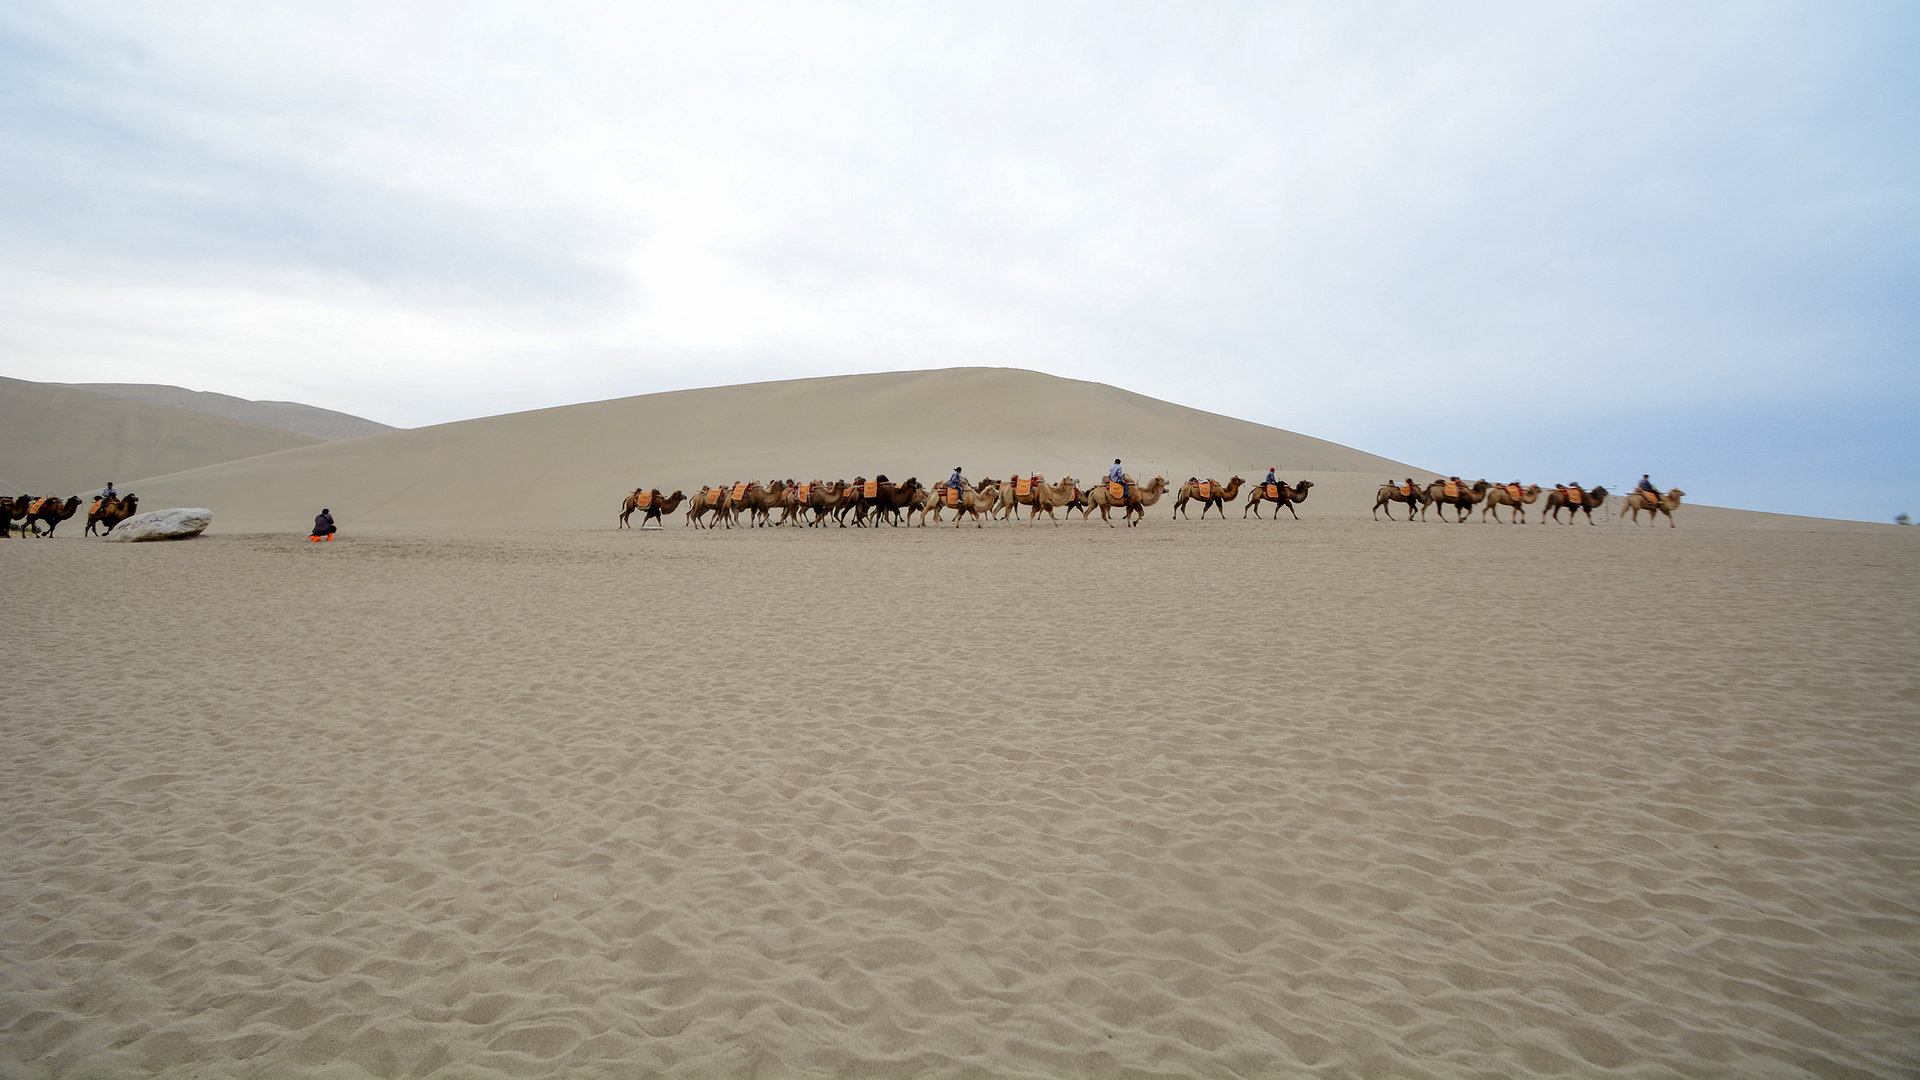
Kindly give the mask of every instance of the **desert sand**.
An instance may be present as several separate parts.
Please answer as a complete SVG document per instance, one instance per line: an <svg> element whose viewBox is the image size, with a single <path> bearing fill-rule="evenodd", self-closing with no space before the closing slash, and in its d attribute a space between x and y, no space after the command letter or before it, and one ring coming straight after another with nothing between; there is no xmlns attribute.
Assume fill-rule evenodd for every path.
<svg viewBox="0 0 1920 1080"><path fill-rule="evenodd" d="M327 475L344 535L329 545L223 522L191 542L114 546L72 536L0 544L18 594L52 598L0 624L12 708L0 734L0 1074L218 1076L1902 1076L1920 1071L1920 531L1683 507L1677 527L1391 524L1368 517L1376 469L1334 461L1297 520L1172 521L1170 500L1133 531L1098 524L865 530L614 531L620 484L538 532L490 513L359 523L341 505L395 506L387 487L445 449L398 432L273 455L316 462L285 478L243 461L170 483L235 492L270 519L279 488ZM353 487L331 474L337 455L386 441L394 458ZM729 464L661 459L633 480L671 487ZM898 458L925 477L955 454Z"/></svg>

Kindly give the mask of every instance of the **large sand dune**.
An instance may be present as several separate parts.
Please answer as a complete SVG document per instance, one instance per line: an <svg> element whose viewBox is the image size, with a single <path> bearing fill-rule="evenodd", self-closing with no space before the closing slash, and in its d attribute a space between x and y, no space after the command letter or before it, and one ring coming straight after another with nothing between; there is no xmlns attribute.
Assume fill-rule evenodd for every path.
<svg viewBox="0 0 1920 1080"><path fill-rule="evenodd" d="M976 478L1024 470L1092 478L1118 456L1139 476L1242 473L1252 478L1274 464L1292 478L1311 473L1361 473L1371 481L1412 471L1406 465L1311 437L1163 402L1111 387L1012 369L954 369L788 381L658 394L506 415L332 443L137 482L145 505L200 505L214 509L216 532L301 528L323 504L349 526L611 527L622 496L635 487L686 488L752 478L833 478L886 472L896 480L942 478L957 463Z"/></svg>
<svg viewBox="0 0 1920 1080"><path fill-rule="evenodd" d="M0 473L9 485L8 494L66 495L96 492L110 479L124 489L140 478L317 444L318 438L275 428L51 384L0 378Z"/></svg>
<svg viewBox="0 0 1920 1080"><path fill-rule="evenodd" d="M172 407L279 429L327 440L354 438L396 430L393 426L349 414L295 402L255 400L161 384L107 383L75 383L61 385L124 399Z"/></svg>

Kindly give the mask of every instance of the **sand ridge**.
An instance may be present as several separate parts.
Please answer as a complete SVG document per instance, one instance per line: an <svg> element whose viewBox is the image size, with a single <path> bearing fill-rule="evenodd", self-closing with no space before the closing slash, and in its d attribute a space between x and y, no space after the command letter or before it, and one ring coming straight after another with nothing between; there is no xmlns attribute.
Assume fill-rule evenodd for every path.
<svg viewBox="0 0 1920 1080"><path fill-rule="evenodd" d="M61 687L3 729L0 1026L8 1075L744 1075L1900 1075L1915 1072L1916 791L1920 572L1912 534L1886 526L1739 528L1705 517L1674 530L1397 525L1328 514L1300 521L1108 528L693 533L388 531L310 546L295 535L210 536L178 545L15 544L14 567L52 594L112 597L112 618L76 606L0 625L0 651L20 685Z"/></svg>

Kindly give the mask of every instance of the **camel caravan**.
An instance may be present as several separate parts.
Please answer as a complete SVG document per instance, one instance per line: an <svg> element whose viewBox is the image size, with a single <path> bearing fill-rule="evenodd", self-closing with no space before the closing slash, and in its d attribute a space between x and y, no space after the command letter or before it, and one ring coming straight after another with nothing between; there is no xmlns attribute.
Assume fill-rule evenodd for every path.
<svg viewBox="0 0 1920 1080"><path fill-rule="evenodd" d="M0 497L0 513L6 516L0 520L0 538L10 538L16 529L23 537L30 532L36 537L51 537L59 524L76 514L81 501L78 495L63 500L56 496L38 497L22 495L15 497ZM45 532L40 532L42 523L46 526Z"/></svg>
<svg viewBox="0 0 1920 1080"><path fill-rule="evenodd" d="M1170 489L1165 477L1156 476L1141 485L1129 477L1085 487L1070 475L1050 483L1040 475L925 485L915 476L899 482L879 473L871 478L800 481L793 479L702 486L690 495L678 489L664 496L658 488L636 488L623 499L616 528L663 527L667 515L683 508L683 526L699 529L765 528L782 526L876 528L882 525L925 527L929 518L941 525L950 513L957 529L970 521L976 526L1016 521L1024 508L1029 526L1044 517L1056 528L1076 510L1084 523L1096 513L1111 527L1139 525ZM1201 502L1203 518L1208 509L1221 509L1245 483L1236 476L1227 484L1194 480L1182 486L1176 516L1192 501ZM1311 481L1295 485L1276 485L1277 505L1293 506L1305 498Z"/></svg>
<svg viewBox="0 0 1920 1080"><path fill-rule="evenodd" d="M1446 508L1454 507L1456 523L1466 521L1474 507L1479 507L1482 523L1491 515L1496 524L1501 522L1500 509L1509 509L1508 524L1525 523L1527 507L1542 502L1539 523L1560 522L1563 511L1570 525L1583 513L1591 526L1595 510L1604 510L1610 492L1602 485L1587 489L1576 483L1556 485L1550 492L1537 485L1522 486L1518 481L1494 485L1483 479L1469 484L1456 476L1421 486L1409 478L1402 481L1389 481L1378 489L1374 511L1376 521L1383 510L1391 521L1393 503L1406 504L1408 521L1425 520L1428 507L1435 507L1443 522ZM1654 523L1663 512L1673 526L1672 513L1685 493L1676 488L1663 495L1640 488L1624 497L1620 518L1632 514L1637 525L1639 511L1646 511Z"/></svg>
<svg viewBox="0 0 1920 1080"><path fill-rule="evenodd" d="M0 496L0 538L11 538L15 531L44 538L52 537L58 525L77 514L81 501L79 495L63 499L57 496L37 497L23 495L15 497ZM117 525L138 512L138 496L130 493L124 496L95 496L88 510L84 535L106 536Z"/></svg>

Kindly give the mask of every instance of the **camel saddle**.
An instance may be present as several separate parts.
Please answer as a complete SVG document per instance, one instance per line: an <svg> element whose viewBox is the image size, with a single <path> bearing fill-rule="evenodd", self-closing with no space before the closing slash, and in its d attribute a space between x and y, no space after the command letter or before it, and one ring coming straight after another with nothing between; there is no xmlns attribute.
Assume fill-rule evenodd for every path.
<svg viewBox="0 0 1920 1080"><path fill-rule="evenodd" d="M863 493L865 498L872 499L877 497L878 489L878 480L870 480L865 483Z"/></svg>
<svg viewBox="0 0 1920 1080"><path fill-rule="evenodd" d="M1444 492L1446 497L1450 499L1458 498L1460 494L1460 485L1456 482L1449 480L1444 483Z"/></svg>
<svg viewBox="0 0 1920 1080"><path fill-rule="evenodd" d="M1415 492L1414 485L1407 483L1397 486L1401 495L1410 498L1414 496Z"/></svg>
<svg viewBox="0 0 1920 1080"><path fill-rule="evenodd" d="M797 501L804 503L809 501L810 496L811 482L796 484L795 490Z"/></svg>
<svg viewBox="0 0 1920 1080"><path fill-rule="evenodd" d="M707 505L712 506L716 505L720 497L723 493L723 489L717 488L710 488L706 494L706 500Z"/></svg>
<svg viewBox="0 0 1920 1080"><path fill-rule="evenodd" d="M1208 500L1212 498L1213 490L1213 483L1210 481L1202 481L1195 486L1196 497L1202 500Z"/></svg>
<svg viewBox="0 0 1920 1080"><path fill-rule="evenodd" d="M1521 501L1523 497L1523 490L1519 484L1510 484L1506 486L1507 492L1515 502Z"/></svg>
<svg viewBox="0 0 1920 1080"><path fill-rule="evenodd" d="M1022 498L1027 498L1031 496L1032 490L1032 482L1030 478L1022 477L1015 480L1015 488L1016 496Z"/></svg>
<svg viewBox="0 0 1920 1080"><path fill-rule="evenodd" d="M1111 500L1118 502L1124 502L1126 496L1124 483L1120 481L1110 481L1108 485L1109 496Z"/></svg>
<svg viewBox="0 0 1920 1080"><path fill-rule="evenodd" d="M648 509L651 505L652 499L652 495L651 491L640 491L636 497L636 506L641 509Z"/></svg>
<svg viewBox="0 0 1920 1080"><path fill-rule="evenodd" d="M1575 485L1567 487L1567 500L1570 505L1577 506L1584 505L1585 499L1585 493L1579 486Z"/></svg>
<svg viewBox="0 0 1920 1080"><path fill-rule="evenodd" d="M1267 484L1263 486L1267 498L1276 502L1280 500L1280 484Z"/></svg>
<svg viewBox="0 0 1920 1080"><path fill-rule="evenodd" d="M943 494L943 500L946 506L951 507L957 507L960 502L961 492L959 488L942 486L941 490Z"/></svg>

